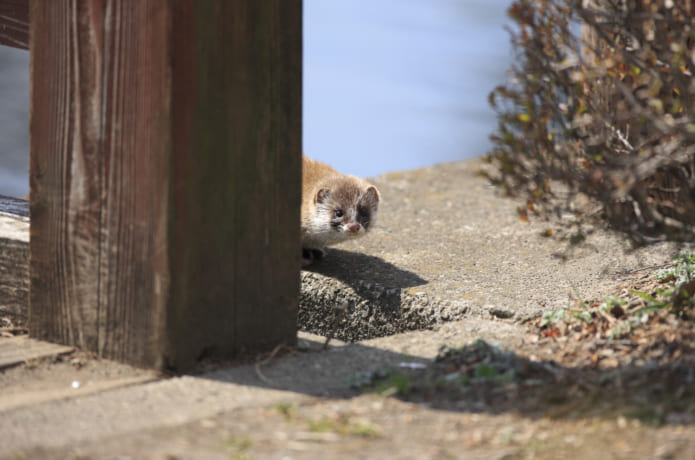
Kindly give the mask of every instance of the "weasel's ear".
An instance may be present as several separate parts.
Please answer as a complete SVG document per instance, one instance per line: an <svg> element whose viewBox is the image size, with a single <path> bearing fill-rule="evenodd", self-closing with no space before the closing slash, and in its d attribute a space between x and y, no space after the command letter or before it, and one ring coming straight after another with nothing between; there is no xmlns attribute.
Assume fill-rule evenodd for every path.
<svg viewBox="0 0 695 460"><path fill-rule="evenodd" d="M328 198L330 194L330 190L328 189L320 189L316 194L314 197L314 203L321 203L325 202Z"/></svg>
<svg viewBox="0 0 695 460"><path fill-rule="evenodd" d="M378 191L375 186L370 186L367 190L365 194L365 199L374 205L378 204L380 200L380 195Z"/></svg>

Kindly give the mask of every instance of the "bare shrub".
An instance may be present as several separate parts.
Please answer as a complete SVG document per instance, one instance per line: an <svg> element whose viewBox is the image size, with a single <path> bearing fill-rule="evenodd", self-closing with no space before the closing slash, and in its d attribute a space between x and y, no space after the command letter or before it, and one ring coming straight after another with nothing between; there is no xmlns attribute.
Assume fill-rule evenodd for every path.
<svg viewBox="0 0 695 460"><path fill-rule="evenodd" d="M487 177L510 193L525 192L536 210L553 197L552 183L556 180L568 185L571 191L584 193L602 206L602 215L637 240L643 242L667 237L677 239L692 238L695 221L695 81L691 72L695 61L695 36L692 0L582 0L516 0L508 11L516 25L511 32L516 58L510 70L510 82L491 93L490 102L498 113L499 127L492 136L495 148L485 157L494 167Z"/></svg>

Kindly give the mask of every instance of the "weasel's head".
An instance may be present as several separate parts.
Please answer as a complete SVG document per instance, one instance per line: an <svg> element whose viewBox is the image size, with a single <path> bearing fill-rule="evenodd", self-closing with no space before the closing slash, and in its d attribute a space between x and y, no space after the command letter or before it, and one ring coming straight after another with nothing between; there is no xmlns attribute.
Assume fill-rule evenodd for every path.
<svg viewBox="0 0 695 460"><path fill-rule="evenodd" d="M378 190L373 185L351 180L346 180L336 184L329 188L320 188L313 197L318 219L328 224L327 230L334 234L332 239L341 240L364 235L374 225L377 215L380 197Z"/></svg>

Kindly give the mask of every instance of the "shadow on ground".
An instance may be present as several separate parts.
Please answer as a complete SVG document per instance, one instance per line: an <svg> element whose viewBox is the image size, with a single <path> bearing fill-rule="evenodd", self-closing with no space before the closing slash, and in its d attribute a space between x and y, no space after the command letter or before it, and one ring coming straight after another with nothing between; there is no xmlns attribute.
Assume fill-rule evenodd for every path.
<svg viewBox="0 0 695 460"><path fill-rule="evenodd" d="M527 349L521 354L479 340L458 348L442 348L435 360L380 349L360 344L336 346L322 352L320 341L301 339L301 350L257 364L211 371L199 377L219 381L288 391L326 398L350 398L366 393L375 393L387 397L395 397L445 411L498 414L511 413L531 418L576 419L587 417L613 419L620 417L635 419L650 425L687 425L695 423L695 387L693 383L695 359L689 357L662 364L630 365L619 367L565 367L551 360L540 360L533 355L533 348Z"/></svg>
<svg viewBox="0 0 695 460"><path fill-rule="evenodd" d="M380 285L387 289L404 289L426 284L427 280L410 271L402 269L378 257L334 248L330 248L327 255L328 263L324 260L319 260L304 270L337 279L350 286L358 292L364 291L365 282L374 285Z"/></svg>
<svg viewBox="0 0 695 460"><path fill-rule="evenodd" d="M321 260L308 267L301 275L301 290L298 312L298 323L301 330L325 336L330 335L349 342L388 336L407 331L430 329L441 323L462 318L467 313L467 306L433 298L425 293L411 294L410 288L426 285L428 281L416 273L398 267L378 257L337 249L330 249L325 260Z"/></svg>

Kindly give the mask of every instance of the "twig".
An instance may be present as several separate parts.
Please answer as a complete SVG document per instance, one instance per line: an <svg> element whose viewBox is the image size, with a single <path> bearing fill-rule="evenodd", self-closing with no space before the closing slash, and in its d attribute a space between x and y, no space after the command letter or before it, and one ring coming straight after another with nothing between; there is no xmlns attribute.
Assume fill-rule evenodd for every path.
<svg viewBox="0 0 695 460"><path fill-rule="evenodd" d="M286 348L291 351L294 347L290 347L283 343L281 343L274 348L270 353L267 358L260 361L255 364L255 370L258 377L264 382L270 385L274 384L271 380L264 376L261 371L260 367L269 363L277 354L282 348Z"/></svg>
<svg viewBox="0 0 695 460"><path fill-rule="evenodd" d="M613 133L621 142L628 150L629 152L633 152L634 148L630 143L625 135L618 129L606 121L604 119L605 126L610 129Z"/></svg>
<svg viewBox="0 0 695 460"><path fill-rule="evenodd" d="M665 268L673 265L673 262L667 262L659 264L635 269L634 269L621 272L621 273L626 274L635 273L648 270L651 271L653 270Z"/></svg>

